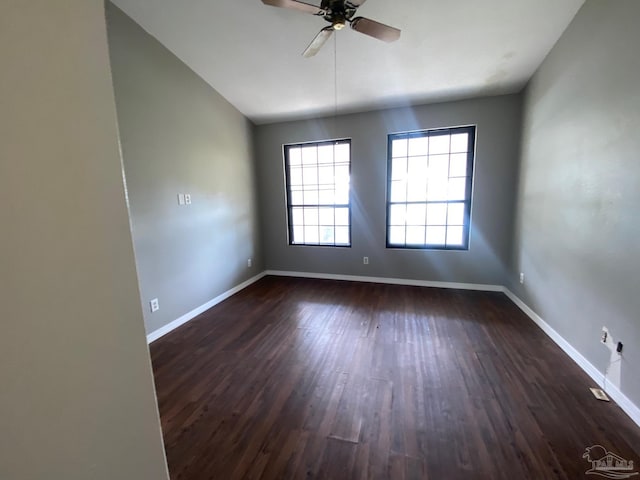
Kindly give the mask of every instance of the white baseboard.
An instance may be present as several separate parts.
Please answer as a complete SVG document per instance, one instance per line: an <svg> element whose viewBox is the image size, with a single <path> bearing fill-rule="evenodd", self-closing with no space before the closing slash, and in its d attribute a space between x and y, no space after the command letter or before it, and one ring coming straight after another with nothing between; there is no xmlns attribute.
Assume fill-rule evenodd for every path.
<svg viewBox="0 0 640 480"><path fill-rule="evenodd" d="M361 282L389 284L428 287L452 289L503 292L505 288L498 285L480 284L445 282L391 278L385 277L355 276L349 275L314 273L271 270L267 270L264 274L275 276L300 277L306 278L321 279L337 280Z"/></svg>
<svg viewBox="0 0 640 480"><path fill-rule="evenodd" d="M599 385L603 385L604 375L534 311L512 292L507 288L499 285L446 282L362 276L285 271L267 270L225 292L208 302L187 313L179 318L147 335L147 342L151 343L194 318L205 311L220 303L231 296L267 275L364 282L440 288L485 291L502 292L512 301L568 355L579 366ZM640 426L640 409L613 384L607 383L607 393L638 426Z"/></svg>
<svg viewBox="0 0 640 480"><path fill-rule="evenodd" d="M149 344L191 320L202 313L225 300L236 293L254 283L265 276L265 271L236 286L231 289L224 292L208 302L196 308L177 319L147 335L147 341Z"/></svg>
<svg viewBox="0 0 640 480"><path fill-rule="evenodd" d="M547 323L534 311L512 292L504 286L503 291L507 296L511 300L528 316L579 366L595 381L598 386L602 386L604 381L604 375L568 342ZM608 382L606 392L639 427L640 425L640 408L621 392L618 387Z"/></svg>
<svg viewBox="0 0 640 480"><path fill-rule="evenodd" d="M298 272L267 270L236 286L204 304L183 315L179 318L148 334L147 341L149 344L165 335L184 324L243 289L267 275L298 277L378 283L456 289L487 291L503 291L503 287L496 285L471 284L465 283L442 282L376 277Z"/></svg>

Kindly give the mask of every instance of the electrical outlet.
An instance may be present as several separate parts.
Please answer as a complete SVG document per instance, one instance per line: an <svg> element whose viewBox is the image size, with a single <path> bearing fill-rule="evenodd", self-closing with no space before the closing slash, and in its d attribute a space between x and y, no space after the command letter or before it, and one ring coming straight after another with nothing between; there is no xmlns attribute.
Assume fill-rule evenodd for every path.
<svg viewBox="0 0 640 480"><path fill-rule="evenodd" d="M520 272L519 279L520 284L524 284L525 282L525 277L523 272Z"/></svg>
<svg viewBox="0 0 640 480"><path fill-rule="evenodd" d="M252 258L249 258L247 261L247 267L250 268L252 267Z"/></svg>
<svg viewBox="0 0 640 480"><path fill-rule="evenodd" d="M156 297L155 299L152 299L149 303L151 312L153 313L158 311L160 307L159 306L159 301Z"/></svg>
<svg viewBox="0 0 640 480"><path fill-rule="evenodd" d="M185 204L187 205L191 205L192 203L191 195L189 194L185 194L184 196L185 200Z"/></svg>
<svg viewBox="0 0 640 480"><path fill-rule="evenodd" d="M369 263L369 257L365 257L367 256L363 257L363 263L364 265L368 265Z"/></svg>

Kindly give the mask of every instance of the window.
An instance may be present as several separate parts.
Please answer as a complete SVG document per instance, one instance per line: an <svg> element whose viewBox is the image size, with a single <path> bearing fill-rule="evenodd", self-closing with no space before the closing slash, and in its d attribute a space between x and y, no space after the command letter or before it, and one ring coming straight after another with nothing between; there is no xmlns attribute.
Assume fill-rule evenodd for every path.
<svg viewBox="0 0 640 480"><path fill-rule="evenodd" d="M442 249L463 250L468 249L475 133L475 127L465 127L433 130L389 135L388 152L387 227L387 247L398 248Z"/></svg>
<svg viewBox="0 0 640 480"><path fill-rule="evenodd" d="M289 237L289 244L296 245L351 246L350 231L350 140L338 140L314 143L288 145L284 146Z"/></svg>

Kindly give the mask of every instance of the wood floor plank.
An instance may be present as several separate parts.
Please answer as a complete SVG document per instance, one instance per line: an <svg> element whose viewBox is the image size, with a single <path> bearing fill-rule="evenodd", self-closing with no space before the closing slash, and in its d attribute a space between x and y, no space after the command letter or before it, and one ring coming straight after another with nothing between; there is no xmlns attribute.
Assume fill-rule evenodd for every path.
<svg viewBox="0 0 640 480"><path fill-rule="evenodd" d="M172 479L286 479L309 478L344 479L582 479L590 465L582 458L585 448L597 443L640 466L640 431L615 403L596 402L588 391L593 382L503 294L324 280L266 277L150 345L166 452Z"/></svg>

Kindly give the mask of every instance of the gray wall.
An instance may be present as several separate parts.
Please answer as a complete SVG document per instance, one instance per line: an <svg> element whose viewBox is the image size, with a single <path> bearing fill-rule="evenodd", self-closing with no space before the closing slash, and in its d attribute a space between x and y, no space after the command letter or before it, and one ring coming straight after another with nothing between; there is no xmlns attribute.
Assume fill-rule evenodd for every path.
<svg viewBox="0 0 640 480"><path fill-rule="evenodd" d="M312 120L256 126L255 148L258 164L263 242L267 269L398 278L420 280L462 282L503 285L506 280L511 248L512 216L518 153L521 100L519 94L450 103L437 104L404 109L395 109ZM477 135L472 212L472 225L469 251L433 251L385 249L387 141L388 133L420 129L466 125L477 124ZM352 138L352 248L288 246L282 144L340 138ZM363 265L362 256L369 256L370 265Z"/></svg>
<svg viewBox="0 0 640 480"><path fill-rule="evenodd" d="M168 479L137 285L134 257L123 182L102 0L67 0L63 6L50 0L10 1L0 2L0 256L0 478L4 480L113 480Z"/></svg>
<svg viewBox="0 0 640 480"><path fill-rule="evenodd" d="M640 203L640 137L637 130L640 125L640 30L636 27L640 14L640 3L635 0L620 0L613 2L587 1L534 77L526 91L521 168L514 247L514 263L509 287L603 373L609 361L609 350L599 343L601 326L606 325L613 337L626 344L621 366L621 389L636 405L640 405L640 283L637 276L640 263L640 226L638 211ZM525 272L525 286L521 286L516 279L520 271Z"/></svg>
<svg viewBox="0 0 640 480"><path fill-rule="evenodd" d="M260 255L252 145L252 124L198 76L112 4L107 4L109 40L117 108L142 302L147 331L152 332L262 271L263 263ZM193 203L189 206L178 206L178 193L191 193ZM153 298L159 298L161 310L151 315L148 302ZM247 268L247 258L253 258L253 268Z"/></svg>

